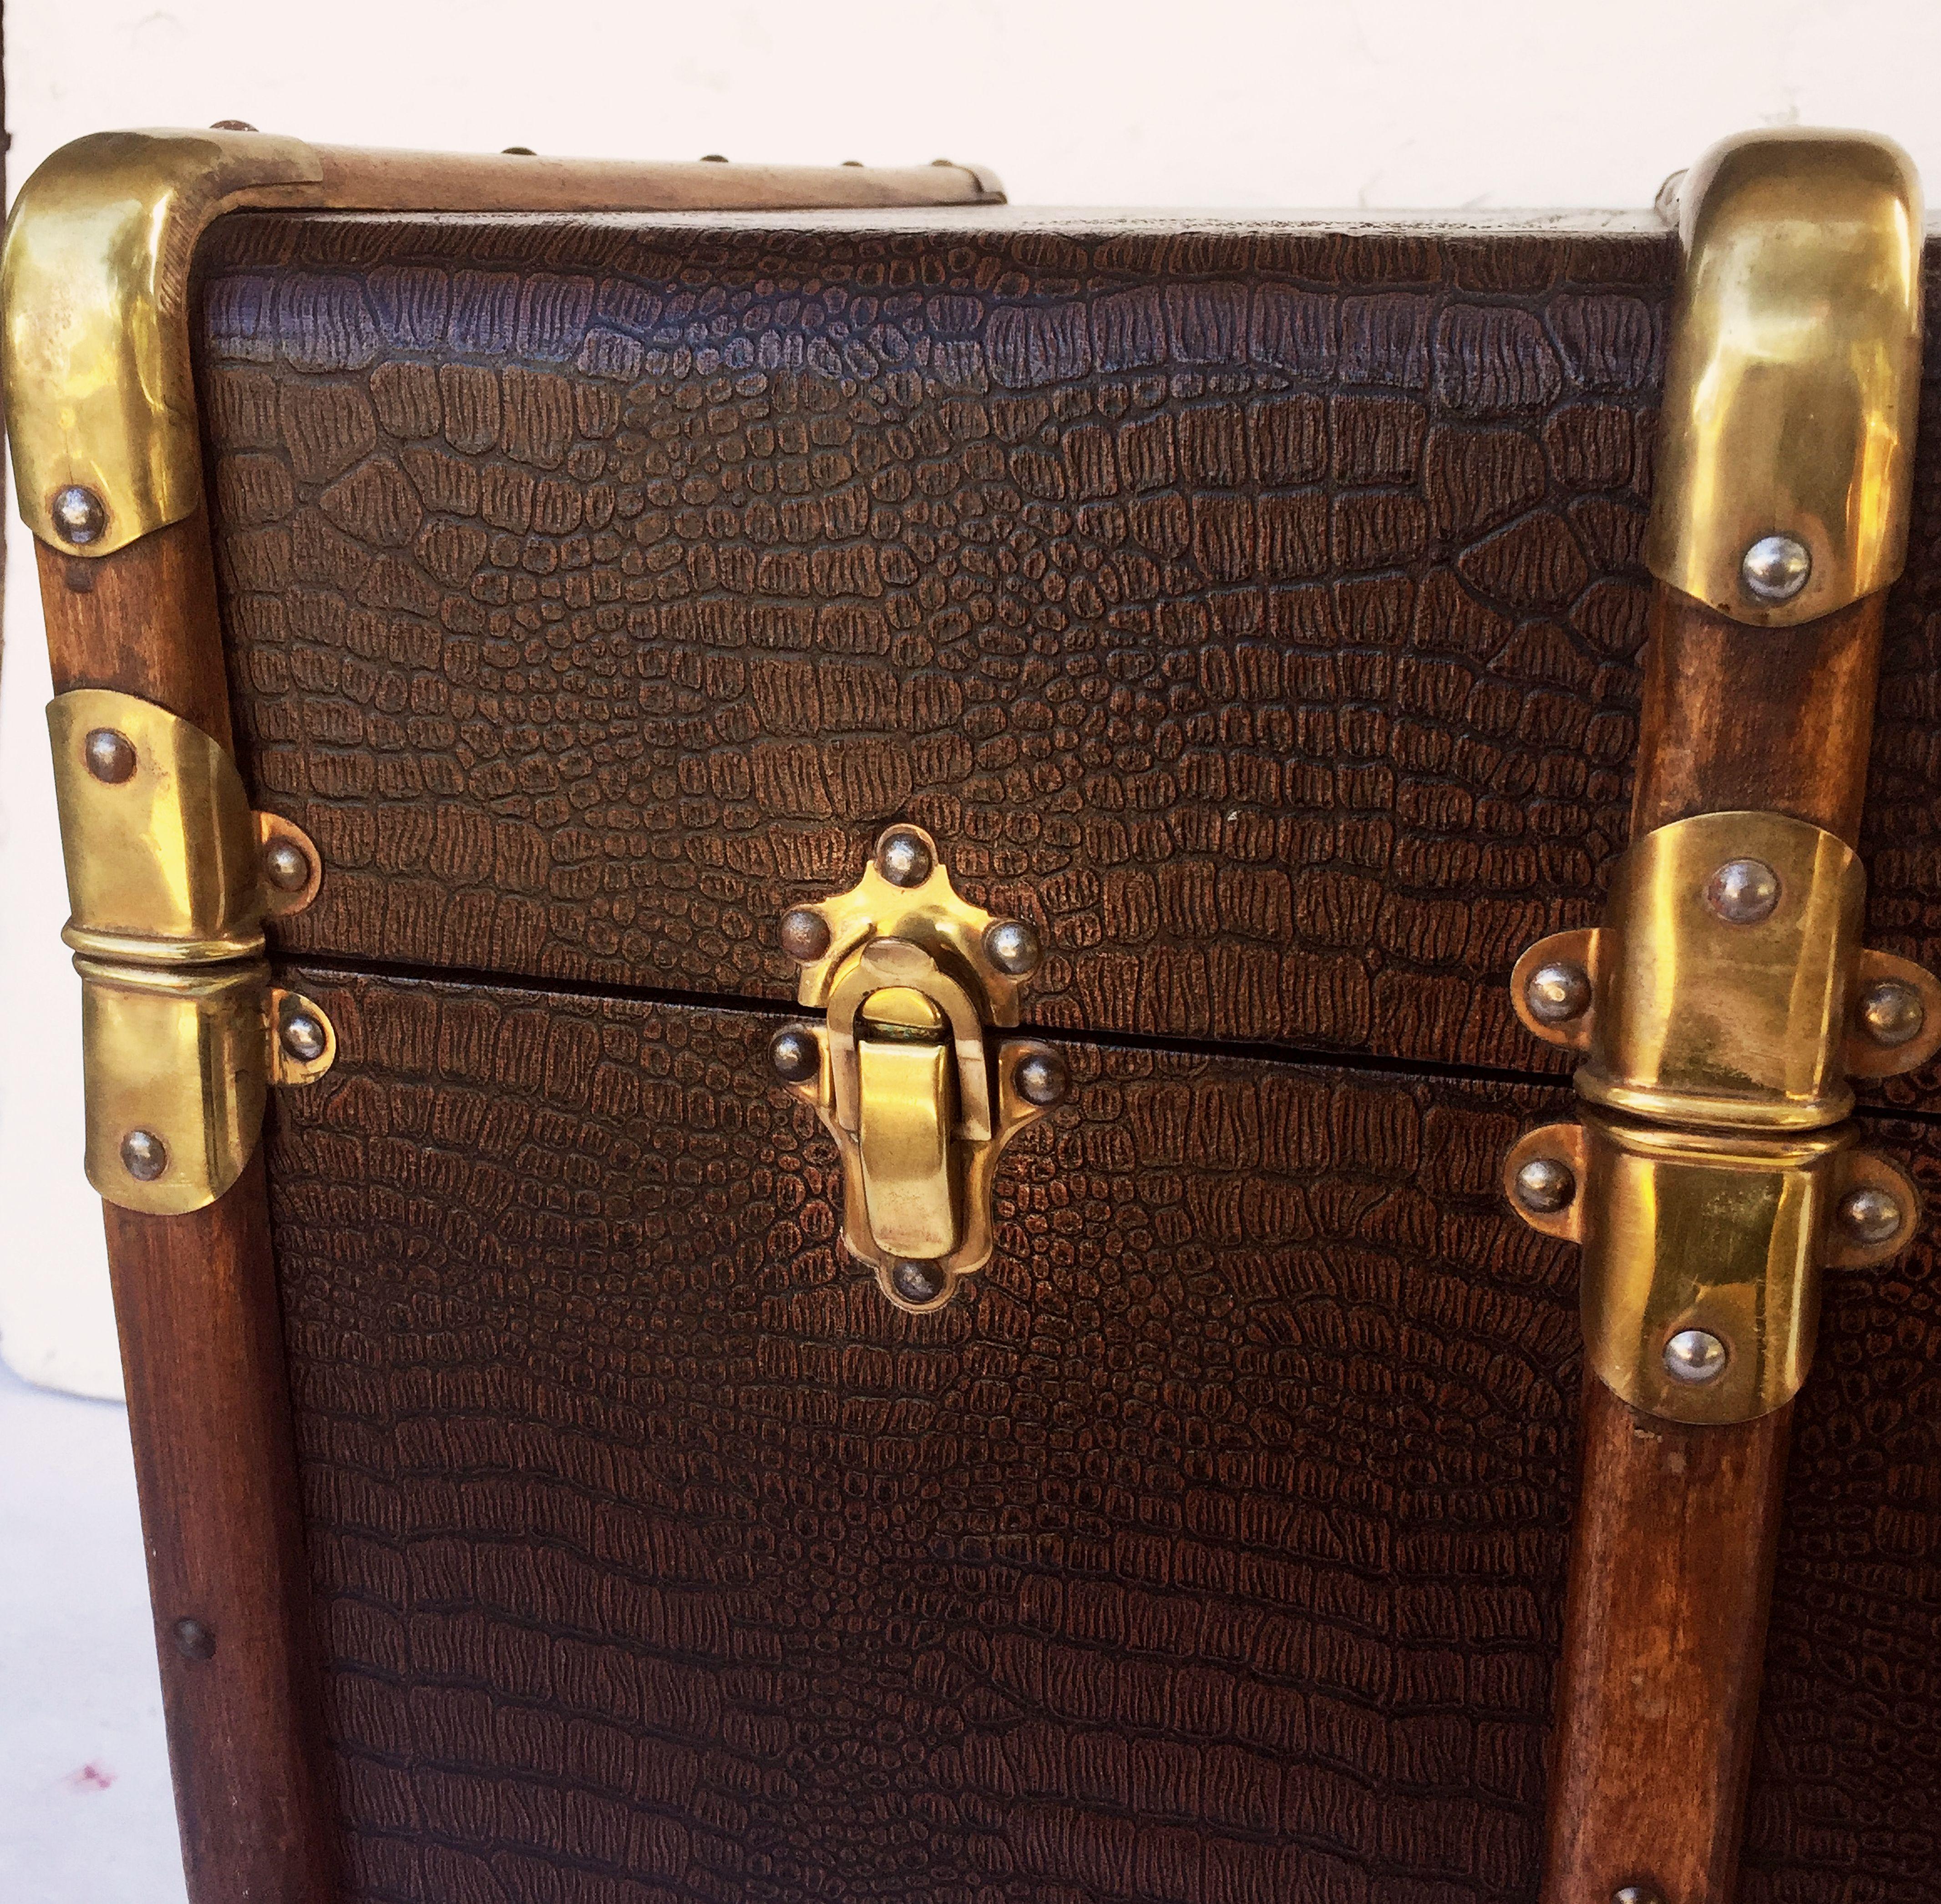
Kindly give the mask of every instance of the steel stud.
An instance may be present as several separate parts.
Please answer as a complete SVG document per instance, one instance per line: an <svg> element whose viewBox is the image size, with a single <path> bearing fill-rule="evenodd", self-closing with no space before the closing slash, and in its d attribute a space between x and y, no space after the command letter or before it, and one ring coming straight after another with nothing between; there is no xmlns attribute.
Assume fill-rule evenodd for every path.
<svg viewBox="0 0 1941 1904"><path fill-rule="evenodd" d="M1759 538L1747 550L1741 563L1741 577L1747 592L1753 599L1767 605L1779 605L1793 599L1805 588L1811 571L1811 552L1803 543L1792 536L1776 533Z"/></svg>
<svg viewBox="0 0 1941 1904"><path fill-rule="evenodd" d="M1729 1358L1726 1344L1716 1336L1701 1329L1688 1328L1677 1332L1667 1343L1661 1358L1667 1373L1674 1381L1686 1385L1703 1385L1716 1379L1723 1371Z"/></svg>

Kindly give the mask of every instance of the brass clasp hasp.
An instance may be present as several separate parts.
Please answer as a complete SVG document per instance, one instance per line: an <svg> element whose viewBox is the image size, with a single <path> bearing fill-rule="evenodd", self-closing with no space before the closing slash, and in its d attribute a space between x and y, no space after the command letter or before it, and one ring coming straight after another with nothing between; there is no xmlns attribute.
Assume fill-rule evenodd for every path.
<svg viewBox="0 0 1941 1904"><path fill-rule="evenodd" d="M848 892L783 915L782 945L801 966L799 1003L824 1011L821 1022L787 1027L771 1042L775 1069L796 1096L814 1107L839 1149L845 1174L844 1246L876 1270L879 1288L897 1306L921 1313L946 1304L961 1277L981 1269L992 1254L992 1193L998 1159L1010 1138L1066 1094L1067 1069L1055 1048L1036 1039L1007 1039L987 1053L986 1029L1016 1025L1020 990L1042 957L1035 932L1021 920L996 919L958 895L928 832L903 825L883 834L860 882Z"/></svg>

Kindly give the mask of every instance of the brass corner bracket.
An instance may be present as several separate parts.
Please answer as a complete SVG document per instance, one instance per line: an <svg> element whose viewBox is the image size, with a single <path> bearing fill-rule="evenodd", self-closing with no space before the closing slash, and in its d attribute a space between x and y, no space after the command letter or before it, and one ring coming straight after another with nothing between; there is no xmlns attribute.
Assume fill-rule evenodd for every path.
<svg viewBox="0 0 1941 1904"><path fill-rule="evenodd" d="M265 955L264 918L300 911L318 892L320 858L303 831L280 816L252 811L234 761L214 739L165 709L112 690L81 689L57 696L47 712L72 916L63 934L82 980L87 1169L90 1181L109 1202L150 1214L181 1214L214 1202L240 1176L256 1143L270 1085L313 1082L334 1062L337 1040L328 1018L311 1000L274 984Z"/></svg>
<svg viewBox="0 0 1941 1904"><path fill-rule="evenodd" d="M1857 1148L1849 1076L1881 1076L1915 1068L1941 1049L1941 985L1918 965L1860 947L1865 877L1858 856L1832 834L1783 814L1705 813L1645 833L1619 861L1603 925L1546 938L1527 950L1514 969L1512 996L1521 1021L1539 1039L1585 1054L1574 1082L1587 1107L1579 1124L1555 1124L1524 1137L1505 1163L1505 1188L1525 1222L1584 1247L1582 1305L1587 1351L1606 1385L1634 1406L1684 1422L1742 1421L1778 1407L1796 1392L1811 1362L1821 1268L1884 1261L1911 1240L1918 1222L1920 1198L1904 1172Z"/></svg>
<svg viewBox="0 0 1941 1904"><path fill-rule="evenodd" d="M38 538L69 555L102 557L197 510L203 494L186 307L197 240L213 219L237 208L456 212L775 210L1003 203L1004 190L988 170L950 164L900 168L625 163L566 160L527 153L463 157L314 147L292 137L222 130L111 131L78 139L50 157L20 190L0 259L0 364L21 514Z"/></svg>
<svg viewBox="0 0 1941 1904"><path fill-rule="evenodd" d="M995 1247L990 1206L998 1160L1012 1137L1065 1097L1068 1070L1056 1048L1037 1039L1007 1039L988 1053L985 1029L1016 1026L1022 987L1042 960L1037 934L1022 920L998 919L958 895L931 834L913 825L896 825L882 835L860 880L847 892L783 914L781 943L800 967L798 1003L824 1012L821 1021L785 1027L771 1042L772 1063L792 1093L814 1108L839 1150L845 1177L844 1247L875 1270L881 1290L897 1307L921 1314L950 1301L961 1278L983 1267Z"/></svg>
<svg viewBox="0 0 1941 1904"><path fill-rule="evenodd" d="M1789 626L1822 617L1890 584L1904 566L1921 369L1924 202L1915 167L1891 140L1861 133L1796 129L1745 134L1715 145L1685 177L1678 199L1686 261L1675 302L1645 559L1658 579L1734 620L1756 626Z"/></svg>

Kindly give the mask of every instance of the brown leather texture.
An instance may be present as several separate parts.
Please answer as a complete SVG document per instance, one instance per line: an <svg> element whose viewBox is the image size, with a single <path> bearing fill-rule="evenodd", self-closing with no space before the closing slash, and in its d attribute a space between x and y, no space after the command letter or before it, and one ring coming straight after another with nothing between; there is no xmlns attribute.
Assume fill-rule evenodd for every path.
<svg viewBox="0 0 1941 1904"><path fill-rule="evenodd" d="M373 1904L834 1897L1022 1904L1533 1899L1579 1382L1573 1253L1518 1224L1495 1188L1512 1134L1567 1110L1560 1090L1073 1045L1074 1100L1019 1141L1000 1186L998 1258L939 1317L903 1316L836 1247L835 1156L811 1117L766 1082L764 1015L307 972L298 978L332 1016L344 1054L323 1086L279 1097L269 1168L310 1535L356 1896ZM1832 1279L1820 1363L1802 1400L1750 1814L1747 1904L1916 1904L1928 1897L1941 1785L1941 1330L1930 1242L1904 1268ZM1884 1135L1931 1186L1941 1176L1937 1134L1909 1123Z"/></svg>
<svg viewBox="0 0 1941 1904"><path fill-rule="evenodd" d="M280 1097L269 1168L309 1525L356 1896L387 1904L595 1904L652 1896L1069 1904L1114 1899L1502 1900L1531 1894L1565 1557L1578 1358L1571 1252L1518 1224L1496 1189L1500 1156L1517 1129L1562 1110L1562 1091L1074 1047L1075 1097L1016 1143L999 1189L1000 1255L951 1308L930 1318L896 1312L836 1243L836 1155L812 1116L769 1082L765 1016L307 972L298 981L332 1017L343 1055L323 1085Z"/></svg>
<svg viewBox="0 0 1941 1904"><path fill-rule="evenodd" d="M722 993L790 994L773 923L781 906L849 882L877 825L912 817L939 834L974 898L1041 923L1054 954L1033 992L1039 1022L1553 1070L1568 1064L1516 1025L1505 988L1516 954L1544 932L1591 923L1626 828L1647 589L1639 557L1675 240L1617 218L1571 229L1073 222L989 210L899 222L463 221L232 216L205 240L199 335L218 553L252 784L319 840L334 874L319 906L283 929L289 947L400 962ZM1941 825L1934 761L1941 662L1941 409L1929 371L1907 579L1894 592L1869 814L1872 943L1941 964ZM1875 1093L1902 1105L1940 1101L1933 1068Z"/></svg>
<svg viewBox="0 0 1941 1904"><path fill-rule="evenodd" d="M1032 994L1039 1022L1557 1070L1514 1021L1502 981L1532 938L1594 917L1602 871L1625 840L1646 587L1638 560L1672 241L1632 223L1562 234L1099 222L1065 231L984 210L916 231L800 219L722 229L652 219L497 222L232 216L206 243L200 335L218 549L251 783L319 841L332 878L286 946L420 965L785 999L778 910L851 882L877 826L906 816L933 829L972 896L1042 924L1053 954Z"/></svg>
<svg viewBox="0 0 1941 1904"><path fill-rule="evenodd" d="M1638 559L1673 243L1623 221L1547 231L1046 219L984 210L925 221L231 218L205 243L197 323L238 748L255 797L310 830L329 869L319 905L277 929L341 1041L324 1085L279 1096L269 1172L336 1758L362 1904L876 1899L957 1904L1452 1904L1533 1899L1577 1419L1574 1254L1513 1221L1494 1180L1513 1135L1568 1107L1507 1003L1508 966L1542 932L1592 922L1628 823L1647 583ZM1926 1244L1903 1267L1832 1278L1820 1364L1799 1404L1743 1879L1746 1904L1928 1904L1941 1796L1941 1340ZM761 1048L793 984L774 935L781 908L850 883L878 826L901 816L931 827L968 895L1041 923L1051 951L1027 1014L1068 1032L1081 1089L1001 1173L1000 1255L967 1298L928 1321L900 1315L836 1250L833 1150L769 1082ZM1925 418L1909 571L1892 599L1868 822L1873 944L1941 960L1934 738L1941 728L1941 415ZM1353 1069L1109 1042L1117 1033L1352 1055ZM1932 1190L1941 1137L1912 1122L1891 1129ZM1886 1094L1933 1105L1933 1073Z"/></svg>

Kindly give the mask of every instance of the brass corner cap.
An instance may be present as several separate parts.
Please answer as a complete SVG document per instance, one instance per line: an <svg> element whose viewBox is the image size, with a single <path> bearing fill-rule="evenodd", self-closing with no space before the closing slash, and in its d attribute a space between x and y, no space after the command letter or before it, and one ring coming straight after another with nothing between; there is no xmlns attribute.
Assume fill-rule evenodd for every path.
<svg viewBox="0 0 1941 1904"><path fill-rule="evenodd" d="M322 183L319 156L301 141L260 133L127 130L90 135L58 150L26 182L9 219L0 266L0 365L21 515L38 538L71 554L103 556L195 510L202 497L200 461L185 308L194 245L208 222L234 202L304 202ZM69 491L84 492L93 504L57 508Z"/></svg>
<svg viewBox="0 0 1941 1904"><path fill-rule="evenodd" d="M1921 365L1924 213L1920 181L1910 159L1892 140L1859 132L1795 128L1738 135L1712 148L1685 177L1677 197L1686 263L1675 298L1646 561L1657 578L1733 619L1753 626L1790 626L1825 616L1890 584L1904 566ZM1772 537L1803 546L1805 570L1793 550L1762 568L1747 553Z"/></svg>

